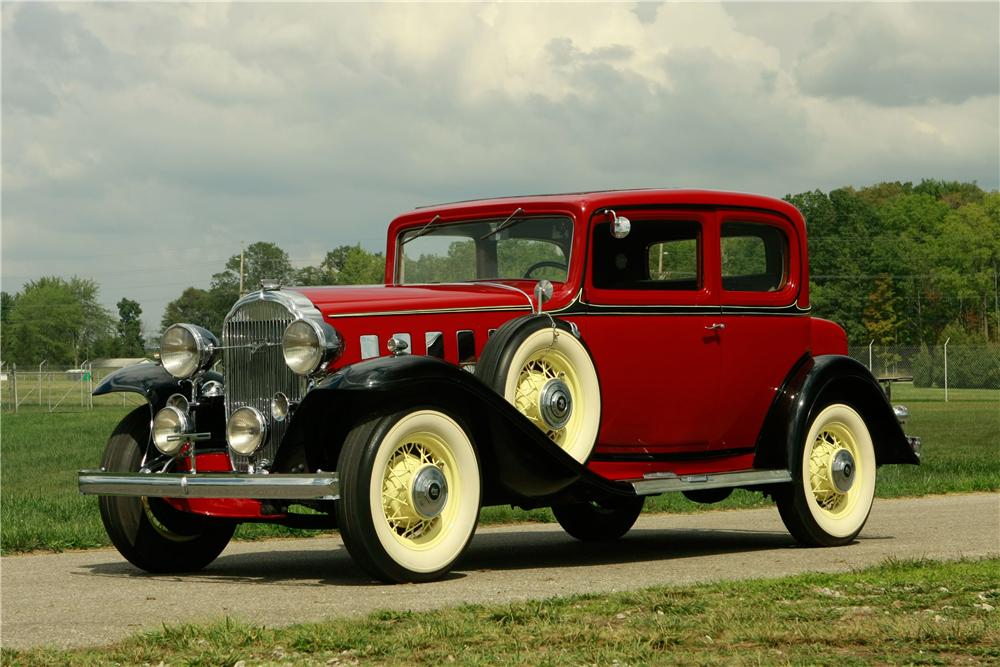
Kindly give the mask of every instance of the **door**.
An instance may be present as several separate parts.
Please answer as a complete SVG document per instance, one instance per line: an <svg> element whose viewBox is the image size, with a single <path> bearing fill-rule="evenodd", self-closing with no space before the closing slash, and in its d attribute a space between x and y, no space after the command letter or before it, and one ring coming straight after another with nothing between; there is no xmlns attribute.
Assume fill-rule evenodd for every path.
<svg viewBox="0 0 1000 667"><path fill-rule="evenodd" d="M722 323L726 326L720 335L722 374L718 415L721 432L715 447L727 450L752 449L775 394L792 367L808 348L809 320L796 304L803 275L801 240L792 225L782 217L755 212L723 211L719 213Z"/></svg>
<svg viewBox="0 0 1000 667"><path fill-rule="evenodd" d="M668 458L679 453L705 451L719 437L715 415L720 373L719 331L712 328L720 322L717 288L710 276L718 275L718 241L713 212L669 209L621 209L616 212L631 219L631 232L623 238L613 237L607 214L596 213L592 222L581 316L574 318L594 358L600 378L602 394L602 422L597 453Z"/></svg>

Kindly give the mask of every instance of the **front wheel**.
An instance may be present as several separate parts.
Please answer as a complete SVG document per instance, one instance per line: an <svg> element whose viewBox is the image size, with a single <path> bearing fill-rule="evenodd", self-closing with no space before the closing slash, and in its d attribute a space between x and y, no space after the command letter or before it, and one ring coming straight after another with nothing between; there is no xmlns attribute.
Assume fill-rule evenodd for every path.
<svg viewBox="0 0 1000 667"><path fill-rule="evenodd" d="M835 403L824 407L813 420L801 449L797 454L792 473L793 483L774 494L781 518L793 537L805 546L840 546L851 542L861 531L869 515L873 503L876 474L876 466L873 442L863 418L850 405Z"/></svg>
<svg viewBox="0 0 1000 667"><path fill-rule="evenodd" d="M189 572L200 570L216 559L228 544L235 530L235 522L210 518L178 511L159 498L99 496L100 514L108 535L116 548L132 564L150 573ZM149 439L150 427L149 407L143 405L127 415L119 424L107 443L102 462L104 470L120 472L138 472Z"/></svg>
<svg viewBox="0 0 1000 667"><path fill-rule="evenodd" d="M639 497L622 499L612 503L588 502L553 506L552 511L560 525L570 535L582 541L608 541L620 538L631 529L642 510L645 498Z"/></svg>
<svg viewBox="0 0 1000 667"><path fill-rule="evenodd" d="M346 438L338 463L338 471L341 482L341 497L337 505L337 517L345 547L360 566L377 578L390 583L431 581L445 574L465 551L475 531L481 496L480 470L475 450L464 428L448 414L430 409L414 409L374 418L357 425Z"/></svg>

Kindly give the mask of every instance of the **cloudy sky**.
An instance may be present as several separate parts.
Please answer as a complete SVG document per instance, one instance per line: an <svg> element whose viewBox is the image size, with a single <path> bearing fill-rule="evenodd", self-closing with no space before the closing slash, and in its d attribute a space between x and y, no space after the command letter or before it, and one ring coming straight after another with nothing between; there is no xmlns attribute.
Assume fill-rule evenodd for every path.
<svg viewBox="0 0 1000 667"><path fill-rule="evenodd" d="M350 242L382 250L385 225L395 214L421 204L491 195L650 186L734 189L774 195L891 180L956 179L998 189L1000 4L469 4L25 4L2 3L2 286L11 293L39 275L78 275L98 280L108 306L125 296L141 301L148 329L156 332L164 306L188 285L204 287L242 242L271 241L286 249L296 266L316 263L328 249Z"/></svg>

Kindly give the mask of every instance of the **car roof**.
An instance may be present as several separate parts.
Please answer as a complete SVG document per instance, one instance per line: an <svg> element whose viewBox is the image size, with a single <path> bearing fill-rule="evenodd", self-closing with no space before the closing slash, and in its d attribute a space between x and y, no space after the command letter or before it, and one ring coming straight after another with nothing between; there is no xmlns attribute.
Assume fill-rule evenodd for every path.
<svg viewBox="0 0 1000 667"><path fill-rule="evenodd" d="M602 206L632 206L655 205L688 206L717 206L760 209L776 211L794 219L801 216L790 203L773 197L739 192L693 189L642 188L637 189L598 190L548 194L509 196L466 200L417 207L412 211L398 217L409 219L424 217L429 213L456 213L460 211L474 212L486 209L543 207L566 208L581 210L593 210Z"/></svg>

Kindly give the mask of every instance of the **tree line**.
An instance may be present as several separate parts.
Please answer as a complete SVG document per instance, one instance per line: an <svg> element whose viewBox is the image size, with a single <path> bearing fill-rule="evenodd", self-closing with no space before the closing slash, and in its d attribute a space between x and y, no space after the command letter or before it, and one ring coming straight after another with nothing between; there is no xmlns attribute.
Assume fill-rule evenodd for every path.
<svg viewBox="0 0 1000 667"><path fill-rule="evenodd" d="M862 188L845 187L825 193L818 190L785 196L807 220L813 314L836 321L844 327L852 344L935 346L950 338L953 344L976 345L1000 342L1000 191L987 192L974 183L927 180L917 183L886 182ZM0 353L4 361L34 365L46 359L52 364L74 364L96 356L142 356L144 352L139 303L128 298L119 301L117 317L98 303L96 282L81 278L45 277L25 284L19 294L2 293ZM329 251L318 265L294 269L286 252L275 244L259 240L228 259L206 288L190 286L166 306L160 325L193 321L219 334L226 312L240 295L241 263L243 292L258 289L261 279L273 279L284 285L374 284L383 282L384 255L346 244Z"/></svg>

